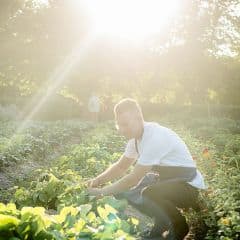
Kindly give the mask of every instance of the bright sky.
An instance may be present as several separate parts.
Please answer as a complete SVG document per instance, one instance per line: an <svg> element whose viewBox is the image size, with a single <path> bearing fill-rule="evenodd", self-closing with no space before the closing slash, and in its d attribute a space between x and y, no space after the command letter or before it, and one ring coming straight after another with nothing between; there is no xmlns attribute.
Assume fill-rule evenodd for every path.
<svg viewBox="0 0 240 240"><path fill-rule="evenodd" d="M136 41L140 41L154 34L160 33L165 28L177 17L180 9L181 0L76 0L69 3L76 5L76 8L84 6L92 25L93 29L91 29L95 34L107 36L115 36L115 37L128 39ZM47 0L33 0L37 7L46 6L50 2Z"/></svg>
<svg viewBox="0 0 240 240"><path fill-rule="evenodd" d="M150 35L158 33L172 21L177 14L180 6L180 0L100 0L88 0L84 2L88 11L93 24L94 31L99 34L110 35L126 38L133 39L138 39L140 40Z"/></svg>

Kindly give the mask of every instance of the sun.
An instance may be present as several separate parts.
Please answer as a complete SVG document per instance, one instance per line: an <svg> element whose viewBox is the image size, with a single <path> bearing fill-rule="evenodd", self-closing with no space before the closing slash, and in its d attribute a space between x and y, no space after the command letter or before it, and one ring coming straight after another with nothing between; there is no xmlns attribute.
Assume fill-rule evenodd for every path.
<svg viewBox="0 0 240 240"><path fill-rule="evenodd" d="M180 0L87 0L86 5L94 30L97 34L114 35L120 37L135 39L142 39L150 35L158 33L172 21L177 15L179 10Z"/></svg>

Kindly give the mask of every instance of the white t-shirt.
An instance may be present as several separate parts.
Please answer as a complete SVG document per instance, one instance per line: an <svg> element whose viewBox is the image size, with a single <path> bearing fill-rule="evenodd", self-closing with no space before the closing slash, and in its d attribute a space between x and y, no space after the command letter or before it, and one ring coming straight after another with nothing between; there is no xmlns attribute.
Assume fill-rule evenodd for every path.
<svg viewBox="0 0 240 240"><path fill-rule="evenodd" d="M135 139L129 140L126 147L124 155L129 158L137 158L137 164L151 166L157 166L155 165L164 166L168 166L191 167L196 167L196 164L191 155L185 143L175 132L168 128L162 126L157 123L151 122L144 122L144 130L143 134L142 139L137 141L138 150L139 154L137 153L135 145ZM188 183L193 186L200 189L206 189L203 177L197 169L197 174L193 180Z"/></svg>

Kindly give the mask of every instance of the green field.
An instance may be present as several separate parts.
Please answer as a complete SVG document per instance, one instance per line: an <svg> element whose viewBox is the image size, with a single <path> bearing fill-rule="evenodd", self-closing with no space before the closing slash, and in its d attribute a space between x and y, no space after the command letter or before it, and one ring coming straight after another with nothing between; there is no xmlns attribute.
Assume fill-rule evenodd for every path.
<svg viewBox="0 0 240 240"><path fill-rule="evenodd" d="M139 215L129 214L127 202L117 200L110 196L99 199L88 196L84 183L88 179L101 172L119 157L124 149L125 140L117 134L112 121L102 123L97 125L89 122L69 121L47 122L29 122L24 129L18 130L21 126L19 122L1 121L0 150L1 181L0 190L0 239L57 239L138 239L143 226L149 225L145 218ZM194 119L177 123L168 119L159 119L159 122L175 130L185 141L189 147L192 155L205 178L208 186L207 190L201 192L200 202L201 208L198 212L191 210L184 212L192 229L187 239L239 239L240 233L240 216L239 212L240 200L239 184L240 180L240 127L239 122L228 119Z"/></svg>

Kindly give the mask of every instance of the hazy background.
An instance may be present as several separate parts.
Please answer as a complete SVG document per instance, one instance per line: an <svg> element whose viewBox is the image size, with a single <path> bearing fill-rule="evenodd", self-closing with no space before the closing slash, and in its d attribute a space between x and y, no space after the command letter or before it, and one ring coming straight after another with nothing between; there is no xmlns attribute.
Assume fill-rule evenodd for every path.
<svg viewBox="0 0 240 240"><path fill-rule="evenodd" d="M156 1L125 1L100 1L101 5L95 1L61 0L0 0L0 116L12 112L21 112L23 117L30 117L49 120L75 118L85 118L88 98L92 92L98 94L102 102L102 107L101 119L112 118L112 107L114 103L123 97L133 97L139 100L147 114L160 114L173 113L199 115L220 115L236 118L240 117L239 105L240 77L240 4L238 0L211 0L207 1L197 0L170 1L156 5Z"/></svg>

